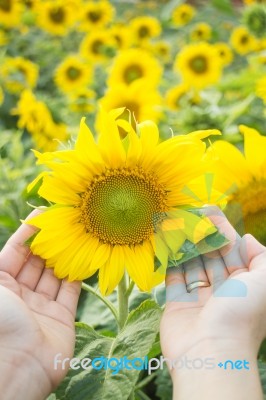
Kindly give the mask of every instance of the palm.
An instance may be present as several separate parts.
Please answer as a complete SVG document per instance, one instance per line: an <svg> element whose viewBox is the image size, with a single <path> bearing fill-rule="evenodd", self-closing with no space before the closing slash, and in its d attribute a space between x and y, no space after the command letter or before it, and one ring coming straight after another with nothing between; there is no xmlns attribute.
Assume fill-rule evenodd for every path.
<svg viewBox="0 0 266 400"><path fill-rule="evenodd" d="M204 337L212 335L232 338L234 334L239 337L239 326L247 326L256 314L265 315L264 302L258 303L258 299L266 298L266 277L265 248L251 241L248 246L244 238L240 238L221 212L217 215L210 217L220 230L232 242L221 250L188 262L184 266L184 272L180 269L170 271L166 279L168 299L161 323L161 340L163 352L166 357L172 359L178 358L192 348ZM185 285L200 280L208 282L211 286L195 289L189 294ZM262 322L263 326L257 327L264 337L266 330L266 324ZM234 294L240 289L240 295L235 298ZM258 318L259 321L265 321L265 318ZM256 268L252 267L256 260ZM246 253L249 248L249 254ZM175 348L175 354L172 353Z"/></svg>
<svg viewBox="0 0 266 400"><path fill-rule="evenodd" d="M74 325L75 313L80 287L80 282L69 283L61 281L54 276L52 270L44 269L44 262L39 258L29 253L29 249L23 245L26 238L32 234L32 227L23 225L9 241L0 254L0 302L1 306L0 323L0 345L9 356L19 354L25 354L29 359L34 358L46 375L52 387L57 386L67 372L61 368L55 369L53 363L56 354L62 353L62 358L71 357L73 352L75 338Z"/></svg>

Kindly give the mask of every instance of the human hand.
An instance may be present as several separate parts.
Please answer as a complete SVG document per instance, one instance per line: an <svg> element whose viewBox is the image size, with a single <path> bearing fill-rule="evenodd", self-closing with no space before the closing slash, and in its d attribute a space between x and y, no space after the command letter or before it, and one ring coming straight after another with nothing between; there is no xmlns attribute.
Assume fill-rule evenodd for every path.
<svg viewBox="0 0 266 400"><path fill-rule="evenodd" d="M240 238L221 211L215 207L206 208L206 214L226 237L230 240L229 244L219 250L184 263L183 270L179 268L170 269L166 279L167 301L161 324L161 340L163 355L172 361L186 355L193 358L214 356L232 358L248 358L256 364L256 356L260 345L266 334L266 249L250 235ZM188 293L186 285L196 281L204 281L209 283L208 287L197 288ZM175 385L175 379L186 376L185 371L172 371L171 372ZM178 391L179 400L188 396L193 399L193 394L185 389L183 397ZM253 390L252 399L260 398L260 387L257 398ZM245 398L236 394L234 399ZM216 392L211 394L217 399L219 398ZM179 389L183 385L179 382ZM246 394L250 395L248 389ZM191 384L187 384L190 389ZM183 383L187 380L183 379Z"/></svg>
<svg viewBox="0 0 266 400"><path fill-rule="evenodd" d="M62 353L62 358L72 357L74 349L75 337L74 323L77 304L81 285L79 281L73 282L61 281L54 276L53 270L44 268L44 261L31 253L29 249L24 243L37 230L29 225L23 224L8 241L0 254L0 368L0 382L1 394L6 400L26 398L30 400L44 399L61 381L68 371L54 368L54 358L57 353ZM32 218L38 212L34 211L28 218Z"/></svg>

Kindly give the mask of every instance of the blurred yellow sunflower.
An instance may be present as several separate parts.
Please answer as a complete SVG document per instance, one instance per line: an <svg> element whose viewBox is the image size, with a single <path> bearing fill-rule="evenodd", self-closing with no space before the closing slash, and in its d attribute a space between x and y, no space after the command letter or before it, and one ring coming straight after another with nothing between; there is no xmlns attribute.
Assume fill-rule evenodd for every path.
<svg viewBox="0 0 266 400"><path fill-rule="evenodd" d="M256 130L240 124L239 130L244 136L244 155L233 145L225 141L217 141L207 150L215 160L214 168L215 184L219 191L229 194L229 201L225 211L234 226L239 226L244 225L245 232L251 233L262 243L266 244L266 137L261 135Z"/></svg>
<svg viewBox="0 0 266 400"><path fill-rule="evenodd" d="M161 98L159 94L156 90L145 86L145 83L136 81L128 87L127 85L117 85L108 90L104 97L100 101L100 106L107 112L112 110L112 109L124 107L125 108L124 112L119 118L128 120L130 115L133 127L135 128L136 122L142 122L148 119L157 122L161 113L160 107L161 103ZM118 128L122 137L126 135L126 131L122 128Z"/></svg>
<svg viewBox="0 0 266 400"><path fill-rule="evenodd" d="M218 52L221 62L223 66L227 66L227 65L231 64L231 63L233 59L233 53L231 49L227 43L221 42L219 42L214 45Z"/></svg>
<svg viewBox="0 0 266 400"><path fill-rule="evenodd" d="M110 28L109 33L114 40L116 44L116 46L119 50L123 50L128 48L131 46L132 42L132 34L129 28L125 26L122 24L114 24L116 25L112 25L111 30Z"/></svg>
<svg viewBox="0 0 266 400"><path fill-rule="evenodd" d="M232 34L230 38L230 41L233 48L238 54L243 55L247 54L252 51L255 50L256 46L256 40L252 34L248 31L246 27L243 26L239 26L233 30Z"/></svg>
<svg viewBox="0 0 266 400"><path fill-rule="evenodd" d="M38 4L36 9L37 19L36 23L40 27L51 34L56 35L63 36L67 34L69 30L72 26L75 21L76 17L76 13L75 13L71 3L69 1L57 0L47 0Z"/></svg>
<svg viewBox="0 0 266 400"><path fill-rule="evenodd" d="M0 68L0 73L3 79L4 83L5 89L12 93L17 93L27 88L34 88L37 82L38 76L38 65L22 57L16 57L14 58L6 58Z"/></svg>
<svg viewBox="0 0 266 400"><path fill-rule="evenodd" d="M63 124L57 124L54 122L50 112L45 103L37 100L33 93L29 89L22 92L16 108L13 109L11 113L19 117L17 125L19 129L26 129L31 135L35 143L37 148L46 151L53 151L57 149L60 141L65 141L68 136L66 126Z"/></svg>
<svg viewBox="0 0 266 400"><path fill-rule="evenodd" d="M264 76L257 81L256 86L256 95L261 98L262 98L265 104L266 104L266 77Z"/></svg>
<svg viewBox="0 0 266 400"><path fill-rule="evenodd" d="M91 67L88 63L84 63L77 55L68 55L57 68L55 72L54 78L56 85L63 91L61 92L67 93L72 92L87 85L91 80L92 76L92 72Z"/></svg>
<svg viewBox="0 0 266 400"><path fill-rule="evenodd" d="M0 45L1 47L6 45L9 41L9 40L5 31L1 30L0 31Z"/></svg>
<svg viewBox="0 0 266 400"><path fill-rule="evenodd" d="M113 56L116 48L116 43L114 39L109 32L104 30L105 31L98 31L92 32L86 36L83 40L80 45L80 53L84 59L96 62L97 63L101 63L106 61Z"/></svg>
<svg viewBox="0 0 266 400"><path fill-rule="evenodd" d="M189 104L196 104L200 102L200 98L199 95L193 92L188 84L184 83L182 83L170 89L166 92L166 104L171 110L176 111L180 110L181 107L182 109L182 101L184 100L186 105Z"/></svg>
<svg viewBox="0 0 266 400"><path fill-rule="evenodd" d="M41 0L21 0L21 2L25 7L27 9L31 11L35 11L37 7Z"/></svg>
<svg viewBox="0 0 266 400"><path fill-rule="evenodd" d="M133 82L137 80L145 81L145 84L149 84L151 86L156 86L160 79L162 73L162 69L160 65L156 59L146 51L143 49L135 48L121 51L118 55L114 60L110 72L108 83L109 86L113 86L122 84L129 85Z"/></svg>
<svg viewBox="0 0 266 400"><path fill-rule="evenodd" d="M217 132L207 131L175 137L158 144L159 136L158 128L154 123L147 121L138 125L139 136L128 123L128 143L120 139L118 126L126 121L118 119L125 109L118 109L108 114L102 111L100 123L100 132L98 144L82 118L80 132L74 149L42 154L35 152L39 164L47 165L50 171L42 174L29 186L29 190L43 177L38 194L54 204L41 214L25 222L40 228L31 245L31 251L46 260L46 267L53 268L57 277L66 278L70 281L86 279L99 270L99 290L106 295L110 294L119 282L126 271L141 290L148 291L159 281L163 281L169 256L173 258L187 238L196 243L217 230L206 217L201 218L184 209L182 188L192 179L202 174L206 167L204 160L205 144L199 139ZM155 270L154 259L155 255L161 265Z"/></svg>
<svg viewBox="0 0 266 400"><path fill-rule="evenodd" d="M212 34L212 29L210 25L202 22L203 23L198 23L197 25L193 27L193 29L190 34L191 39L194 41L202 41L206 40L207 41L211 38Z"/></svg>
<svg viewBox="0 0 266 400"><path fill-rule="evenodd" d="M0 3L0 25L1 25L8 28L14 27L19 25L21 18L22 13L23 11L23 7L19 0L1 0Z"/></svg>
<svg viewBox="0 0 266 400"><path fill-rule="evenodd" d="M246 5L257 4L255 3L261 4L265 4L266 2L265 0L244 0L244 2Z"/></svg>
<svg viewBox="0 0 266 400"><path fill-rule="evenodd" d="M150 44L150 49L151 51L161 62L166 63L170 62L171 60L171 47L169 42L165 41L158 41Z"/></svg>
<svg viewBox="0 0 266 400"><path fill-rule="evenodd" d="M172 14L172 20L175 25L179 26L183 26L188 24L193 18L196 12L195 8L192 6L188 4L181 4L173 9Z"/></svg>
<svg viewBox="0 0 266 400"><path fill-rule="evenodd" d="M160 35L161 31L161 26L160 22L156 18L149 16L141 16L135 18L131 20L130 27L131 30L136 43L142 42L143 41L147 41Z"/></svg>
<svg viewBox="0 0 266 400"><path fill-rule="evenodd" d="M90 89L86 88L83 87L69 94L69 107L71 111L79 113L92 112L95 110L95 99L96 95L94 91Z"/></svg>
<svg viewBox="0 0 266 400"><path fill-rule="evenodd" d="M89 1L83 4L81 8L81 12L79 29L86 32L91 32L95 29L101 28L105 27L108 23L112 21L115 11L111 3L105 0L101 0L96 2L94 1Z"/></svg>
<svg viewBox="0 0 266 400"><path fill-rule="evenodd" d="M205 87L218 82L221 76L222 69L222 65L217 51L214 46L203 42L198 44L191 44L183 47L179 54L177 55L174 67L181 75L184 81L192 87L199 89L201 89Z"/></svg>

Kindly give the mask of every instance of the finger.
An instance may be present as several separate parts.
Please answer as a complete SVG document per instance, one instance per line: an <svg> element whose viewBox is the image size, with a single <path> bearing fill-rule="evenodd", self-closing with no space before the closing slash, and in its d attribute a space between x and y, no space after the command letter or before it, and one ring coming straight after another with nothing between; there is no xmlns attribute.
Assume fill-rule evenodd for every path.
<svg viewBox="0 0 266 400"><path fill-rule="evenodd" d="M75 318L76 310L79 297L81 288L81 281L68 282L67 280L63 280L58 293L56 300L57 302L69 310L73 317L74 318Z"/></svg>
<svg viewBox="0 0 266 400"><path fill-rule="evenodd" d="M24 285L28 287L29 289L34 291L39 281L44 269L44 265L45 263L43 259L42 259L38 256L31 254L30 254L25 263L18 274L16 278L17 282Z"/></svg>
<svg viewBox="0 0 266 400"><path fill-rule="evenodd" d="M202 255L203 265L204 263L206 273L209 281L214 287L215 290L218 287L228 278L229 274L223 259L221 256L220 252L218 250Z"/></svg>
<svg viewBox="0 0 266 400"><path fill-rule="evenodd" d="M244 262L248 265L250 270L259 268L262 266L266 267L266 247L264 246L259 242L251 235L249 234L245 234L241 240L240 245L240 254Z"/></svg>
<svg viewBox="0 0 266 400"><path fill-rule="evenodd" d="M172 267L167 269L166 278L166 302L180 301L182 300L184 295L187 295L187 291L186 286L183 270L183 268L181 265L178 267Z"/></svg>
<svg viewBox="0 0 266 400"><path fill-rule="evenodd" d="M7 242L0 254L0 271L7 272L15 278L19 272L24 264L30 252L29 247L25 245L25 241L31 237L37 230L37 228L26 224L22 224L14 234L10 238ZM40 210L35 210L25 219L29 219L40 213Z"/></svg>
<svg viewBox="0 0 266 400"><path fill-rule="evenodd" d="M196 282L201 281L208 283L209 283L209 281L201 258L200 256L198 257L191 259L193 260L188 261L183 264L184 268L184 273L186 285L187 287L191 284ZM197 289L192 289L195 290Z"/></svg>
<svg viewBox="0 0 266 400"><path fill-rule="evenodd" d="M211 206L202 209L203 213L212 221L217 228L219 232L225 236L230 242L219 250L219 251L223 258L229 273L230 274L237 271L242 272L246 267L240 255L240 242L241 238L234 228L229 222L224 214L219 208L215 206Z"/></svg>
<svg viewBox="0 0 266 400"><path fill-rule="evenodd" d="M51 269L45 268L36 287L35 292L43 295L47 298L51 300L55 300L57 297L61 284L62 281L55 277L53 269Z"/></svg>

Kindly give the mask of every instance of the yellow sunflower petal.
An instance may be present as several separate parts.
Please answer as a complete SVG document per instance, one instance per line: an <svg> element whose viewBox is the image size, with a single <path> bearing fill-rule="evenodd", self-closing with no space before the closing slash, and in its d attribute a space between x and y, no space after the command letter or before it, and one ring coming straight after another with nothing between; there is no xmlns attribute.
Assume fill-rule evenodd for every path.
<svg viewBox="0 0 266 400"><path fill-rule="evenodd" d="M125 247L125 262L126 268L131 278L137 285L141 290L146 291L150 291L152 287L152 281L154 269L154 261L153 250L150 242L145 241L142 245L135 246L133 250L128 247Z"/></svg>
<svg viewBox="0 0 266 400"><path fill-rule="evenodd" d="M105 162L112 168L116 168L122 165L120 164L125 161L126 156L124 148L122 142L120 138L118 127L116 122L114 118L110 113L107 113L101 108L99 121L100 130L99 145L102 156ZM112 146L109 144L112 143Z"/></svg>
<svg viewBox="0 0 266 400"><path fill-rule="evenodd" d="M84 116L81 120L80 126L80 130L78 136L76 144L75 149L85 160L90 160L91 162L98 163L102 163L102 159L97 145L95 142L93 135L88 127L85 122L86 118Z"/></svg>
<svg viewBox="0 0 266 400"><path fill-rule="evenodd" d="M99 246L94 255L94 257L90 265L90 267L92 270L101 268L106 262L108 259L110 255L111 249L110 245L104 244L103 244Z"/></svg>
<svg viewBox="0 0 266 400"><path fill-rule="evenodd" d="M240 131L244 136L244 147L246 159L248 164L254 175L262 173L263 167L265 170L266 160L266 137L260 135L258 131L252 128L250 128L244 125L239 126Z"/></svg>
<svg viewBox="0 0 266 400"><path fill-rule="evenodd" d="M110 259L100 268L99 273L99 286L100 290L103 295L109 295L114 289L118 284L122 278L125 270L125 264L123 246L114 246L111 255Z"/></svg>

